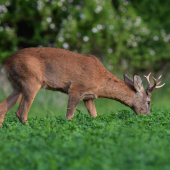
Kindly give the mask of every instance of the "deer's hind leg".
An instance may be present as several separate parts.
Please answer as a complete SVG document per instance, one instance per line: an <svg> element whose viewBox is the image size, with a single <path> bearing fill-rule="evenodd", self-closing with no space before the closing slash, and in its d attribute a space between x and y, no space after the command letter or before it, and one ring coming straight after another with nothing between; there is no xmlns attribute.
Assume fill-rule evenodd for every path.
<svg viewBox="0 0 170 170"><path fill-rule="evenodd" d="M0 104L0 123L1 127L4 120L4 118L8 110L20 101L22 96L22 93L20 92L16 89L14 89L10 95L1 103Z"/></svg>
<svg viewBox="0 0 170 170"><path fill-rule="evenodd" d="M29 110L37 93L41 87L41 85L36 82L38 81L28 81L26 85L24 87L23 85L22 92L22 96L20 104L16 114L19 119L21 123L25 123L28 124L27 122L27 118Z"/></svg>

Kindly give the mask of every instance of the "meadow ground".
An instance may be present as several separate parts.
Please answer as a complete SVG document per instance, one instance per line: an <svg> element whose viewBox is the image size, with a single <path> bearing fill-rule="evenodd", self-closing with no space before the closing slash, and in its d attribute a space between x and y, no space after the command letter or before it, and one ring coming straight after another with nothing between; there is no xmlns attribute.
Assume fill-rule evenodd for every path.
<svg viewBox="0 0 170 170"><path fill-rule="evenodd" d="M74 117L72 121L65 120L65 115L68 96L67 96L57 92L45 91L46 90L39 91L30 110L28 120L30 124L28 125L24 125L19 122L15 115L18 106L16 106L9 111L5 118L4 127L0 129L0 170L12 169L33 169L42 170L51 169L49 170L58 169L74 170L85 169L120 170L129 169L133 170L140 169L153 170L165 169L169 170L170 164L170 149L169 145L170 141L170 106L168 102L168 94L170 90L169 86L169 82L165 80L166 84L164 88L154 91L152 98L152 112L150 117L143 115L137 116L129 109L118 102L106 99L99 99L95 100L96 107L98 111L98 117L94 118L89 117L83 103L81 102L78 107ZM2 101L10 92L8 84L1 86L0 100Z"/></svg>
<svg viewBox="0 0 170 170"><path fill-rule="evenodd" d="M17 170L28 170L32 169L43 170L54 170L58 169L71 170L95 170L93 169L110 170L114 169L119 170L129 169L132 170L140 169L138 170L151 170L149 169L160 170L160 169L169 170L170 164L170 149L169 145L170 141L170 112L166 110L152 108L152 116L149 117L145 115L138 116L131 112L123 110L116 113L111 113L92 118L78 111L76 115L72 121L67 121L63 116L35 118L29 118L29 125L24 125L20 123L16 117L9 115L6 116L4 126L0 131L1 135L0 146L0 160L1 170Z"/></svg>

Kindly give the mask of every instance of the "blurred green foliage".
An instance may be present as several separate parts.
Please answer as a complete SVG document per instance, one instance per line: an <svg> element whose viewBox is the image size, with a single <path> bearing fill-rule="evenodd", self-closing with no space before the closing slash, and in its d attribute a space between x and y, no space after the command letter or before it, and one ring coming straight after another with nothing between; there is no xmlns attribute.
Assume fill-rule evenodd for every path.
<svg viewBox="0 0 170 170"><path fill-rule="evenodd" d="M170 13L168 1L164 0L145 0L141 1L131 0L132 1L124 0L85 0L37 0L4 0L0 2L0 61L1 63L11 54L20 49L28 47L45 46L63 48L80 53L90 53L95 55L106 63L109 70L115 70L119 69L135 71L137 70L144 71L148 70L157 71L162 70L167 71L169 66L168 62L170 59L170 36L169 29L170 21L168 17Z"/></svg>

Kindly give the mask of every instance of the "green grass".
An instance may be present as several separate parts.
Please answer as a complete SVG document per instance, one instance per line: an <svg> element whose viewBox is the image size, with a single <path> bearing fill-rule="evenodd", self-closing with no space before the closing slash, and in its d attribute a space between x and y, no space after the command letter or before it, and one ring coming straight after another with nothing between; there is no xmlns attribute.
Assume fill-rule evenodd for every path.
<svg viewBox="0 0 170 170"><path fill-rule="evenodd" d="M170 164L170 149L169 145L170 141L170 111L159 109L152 109L152 116L149 117L145 115L138 116L128 111L123 110L115 113L111 113L92 118L78 110L72 121L65 120L64 116L44 117L29 118L30 125L24 125L19 122L17 118L8 114L5 118L4 127L0 131L1 136L0 145L0 160L1 170L11 169L26 170L34 169L41 170L55 170L59 169L72 170L94 170L92 169L111 170L113 169L120 170L128 169L133 170L139 169L140 170L161 170L159 169L169 170Z"/></svg>

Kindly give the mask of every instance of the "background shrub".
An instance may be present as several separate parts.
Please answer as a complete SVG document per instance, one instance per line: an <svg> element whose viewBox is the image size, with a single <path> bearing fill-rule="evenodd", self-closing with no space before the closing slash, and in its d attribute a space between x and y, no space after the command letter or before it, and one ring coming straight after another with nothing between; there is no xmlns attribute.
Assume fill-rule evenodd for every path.
<svg viewBox="0 0 170 170"><path fill-rule="evenodd" d="M134 71L168 71L170 56L169 58L170 48L169 17L170 12L167 0L156 0L150 1L146 0L140 1L130 0L132 1L122 0L110 0L106 1L100 0L88 0L84 1L78 0L40 0L36 1L32 0L4 0L0 2L0 62L2 63L9 55L18 50L26 47L49 46L67 49L75 52L95 55L103 61L109 70L115 70L120 69Z"/></svg>

